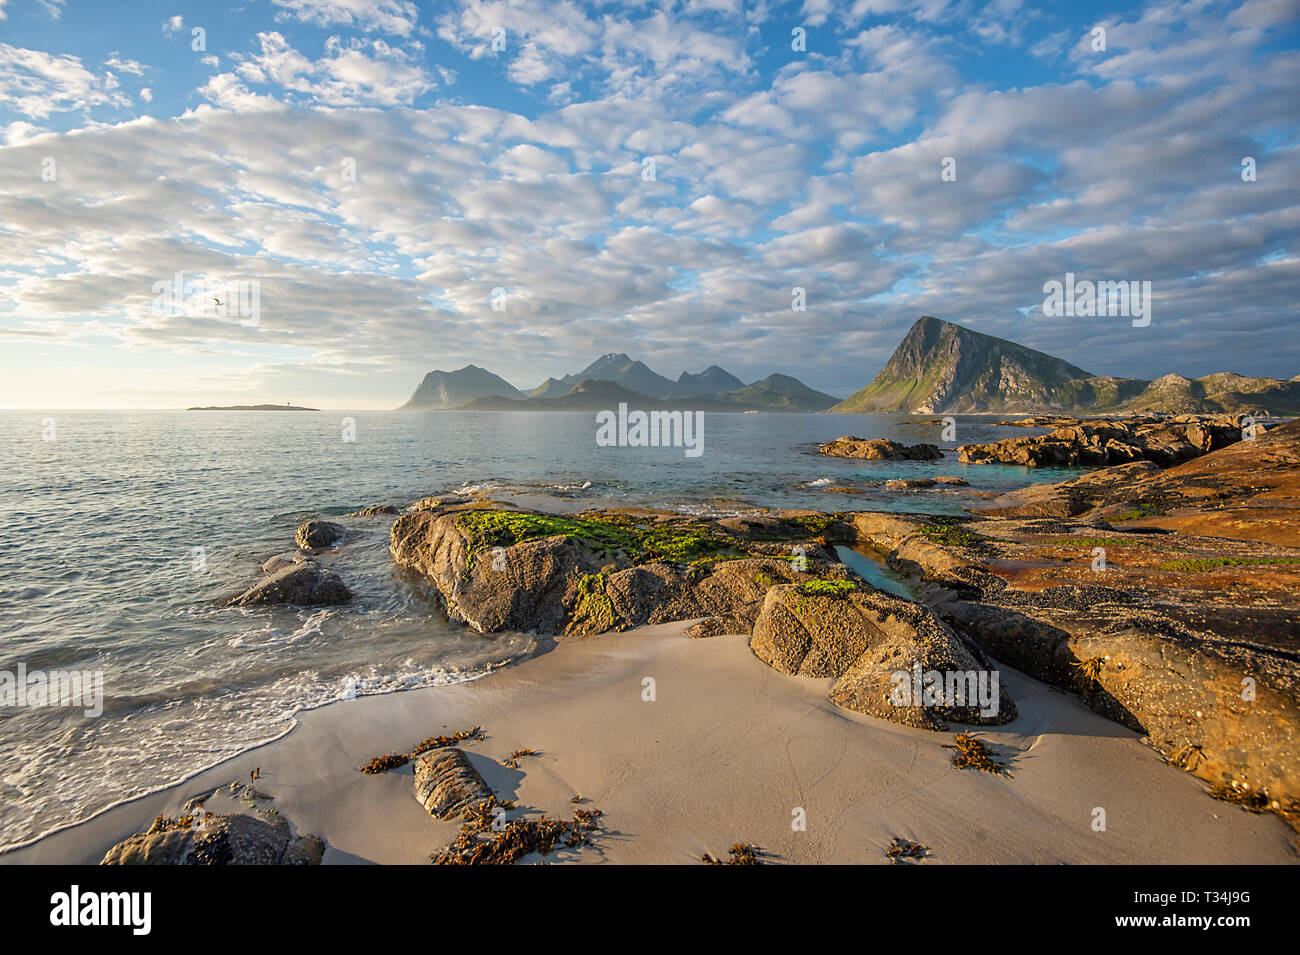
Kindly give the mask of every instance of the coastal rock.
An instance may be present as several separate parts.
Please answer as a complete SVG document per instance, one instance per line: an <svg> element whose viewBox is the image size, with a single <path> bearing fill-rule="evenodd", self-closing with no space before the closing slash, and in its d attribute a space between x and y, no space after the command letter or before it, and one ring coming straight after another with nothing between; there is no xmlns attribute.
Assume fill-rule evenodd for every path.
<svg viewBox="0 0 1300 955"><path fill-rule="evenodd" d="M1108 468L1053 486L1029 489L999 498L994 515L962 525L960 534L890 515L850 515L862 538L887 554L890 567L911 577L918 592L946 623L994 657L1043 681L1075 693L1090 708L1139 732L1169 763L1203 778L1231 799L1247 793L1249 806L1276 811L1300 829L1300 666L1294 650L1300 631L1300 426L1298 421L1166 470L1146 461ZM979 535L970 547L964 534Z"/></svg>
<svg viewBox="0 0 1300 955"><path fill-rule="evenodd" d="M297 530L295 540L299 548L308 552L313 552L327 548L333 545L343 538L346 533L345 528L338 523L320 520L312 520L301 525Z"/></svg>
<svg viewBox="0 0 1300 955"><path fill-rule="evenodd" d="M838 678L830 693L831 701L842 707L918 728L945 730L947 720L978 725L1005 724L1016 717L1015 704L1002 692L987 658L967 645L927 607L860 585L842 586L815 580L801 585L772 587L752 631L751 647L756 655L778 671L804 676ZM911 698L915 674L961 674L961 679L953 678L952 687L962 692L947 697ZM987 692L983 713L976 689L982 679Z"/></svg>
<svg viewBox="0 0 1300 955"><path fill-rule="evenodd" d="M900 479L888 480L883 483L886 488L892 490L910 490L929 489L939 486L969 486L968 482L958 477L945 475L932 478Z"/></svg>
<svg viewBox="0 0 1300 955"><path fill-rule="evenodd" d="M805 537L782 543L768 538L782 530L796 535L808 532L799 515L733 521L732 526L656 514L565 517L528 512L476 509L407 513L393 523L390 549L396 563L421 573L439 587L451 617L483 633L509 629L578 636L678 620L716 617L722 632L748 632L768 586L807 578L804 568L821 564L817 558L834 556ZM726 552L728 559L700 559ZM663 559L668 552L679 555L679 560Z"/></svg>
<svg viewBox="0 0 1300 955"><path fill-rule="evenodd" d="M1090 472L1070 480L1054 484L1034 484L1002 495L988 502L982 512L1009 517L1052 517L1067 518L1083 514L1099 504L1117 489L1129 487L1136 479L1162 470L1157 464L1147 461L1136 461Z"/></svg>
<svg viewBox="0 0 1300 955"><path fill-rule="evenodd" d="M450 819L467 808L487 800L494 794L462 750L455 748L441 748L424 753L416 758L414 768L416 798L435 819Z"/></svg>
<svg viewBox="0 0 1300 955"><path fill-rule="evenodd" d="M147 832L134 835L109 849L102 861L101 865L319 865L324 851L324 842L315 835L293 836L287 821L276 812L268 812L258 816L243 814L209 815L203 824L182 825L174 821L160 820Z"/></svg>
<svg viewBox="0 0 1300 955"><path fill-rule="evenodd" d="M873 460L920 460L925 461L942 459L943 455L936 445L930 444L905 445L886 438L864 439L853 436L843 436L820 446L818 451L825 455Z"/></svg>
<svg viewBox="0 0 1300 955"><path fill-rule="evenodd" d="M281 565L242 593L228 601L228 606L248 606L282 604L301 606L326 606L346 603L353 598L353 594L340 577L308 557Z"/></svg>
<svg viewBox="0 0 1300 955"><path fill-rule="evenodd" d="M400 513L400 509L393 505L374 505L362 509L347 515L349 517L361 517L391 515L395 515Z"/></svg>
<svg viewBox="0 0 1300 955"><path fill-rule="evenodd" d="M1010 463L1033 467L1052 466L1082 466L1101 467L1145 460L1163 467L1169 467L1227 446L1241 440L1244 417L1237 415L1181 415L1171 418L1140 418L1129 421L1114 419L1097 419L1059 427L1042 436L1012 438L987 444L965 445L958 448L961 463Z"/></svg>

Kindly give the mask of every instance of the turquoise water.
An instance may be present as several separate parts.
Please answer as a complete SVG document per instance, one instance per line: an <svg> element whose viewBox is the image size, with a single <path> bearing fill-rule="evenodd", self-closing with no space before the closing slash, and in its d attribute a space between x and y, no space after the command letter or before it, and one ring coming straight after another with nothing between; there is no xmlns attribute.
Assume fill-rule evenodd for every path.
<svg viewBox="0 0 1300 955"><path fill-rule="evenodd" d="M680 448L597 447L593 414L2 411L0 417L5 466L0 482L0 670L102 670L106 711L96 718L72 708L7 707L0 710L0 844L8 848L180 779L290 730L296 712L339 699L344 692L374 693L467 680L531 649L525 634L478 635L447 622L433 587L392 567L387 551L389 519L345 519L355 536L323 558L358 594L353 606L323 609L223 609L215 602L246 587L265 558L292 548L293 531L302 520L469 487L559 496L567 507L629 501L709 514L783 506L956 512L966 499L950 492L831 494L819 482L959 474L981 489L1004 490L1059 474L1000 466L850 461L809 453L814 444L845 434L941 444L938 426L890 416L706 414L703 455L688 459ZM959 417L959 444L1030 433Z"/></svg>

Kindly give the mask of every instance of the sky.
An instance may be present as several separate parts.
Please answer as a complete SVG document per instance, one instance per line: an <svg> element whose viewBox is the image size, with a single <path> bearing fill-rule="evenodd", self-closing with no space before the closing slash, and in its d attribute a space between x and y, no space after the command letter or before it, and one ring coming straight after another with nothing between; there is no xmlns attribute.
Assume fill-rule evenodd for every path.
<svg viewBox="0 0 1300 955"><path fill-rule="evenodd" d="M625 352L670 377L717 363L748 382L778 371L840 396L869 384L912 323L926 313L1041 349L1095 373L1147 378L1220 372L1289 378L1300 373L1297 321L1300 296L1300 0L1025 3L1020 0L674 0L580 3L569 0L248 0L242 3L89 0L0 0L0 408L138 408L269 402L353 410L395 408L429 370L480 364L524 389L578 370L603 353ZM1152 283L1151 321L1043 315L1044 283L1077 279Z"/></svg>

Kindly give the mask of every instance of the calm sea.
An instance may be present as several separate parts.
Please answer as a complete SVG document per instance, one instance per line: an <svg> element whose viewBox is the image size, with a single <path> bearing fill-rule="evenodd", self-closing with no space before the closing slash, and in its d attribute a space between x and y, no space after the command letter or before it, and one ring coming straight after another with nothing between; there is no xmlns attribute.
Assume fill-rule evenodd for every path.
<svg viewBox="0 0 1300 955"><path fill-rule="evenodd" d="M435 588L390 565L387 519L344 519L357 534L324 558L358 594L352 606L324 609L224 609L216 602L246 587L265 558L291 549L295 527L314 515L338 516L375 503L406 505L423 496L473 487L558 496L569 505L633 502L704 513L738 513L758 507L856 508L956 512L964 499L949 492L829 494L817 482L958 474L980 488L1002 490L1062 475L998 466L849 461L810 454L812 444L845 434L954 446L940 440L940 426L898 416L706 414L703 455L688 458L680 448L597 447L594 414L328 412L0 411L4 469L0 482L0 669L102 671L104 714L87 718L79 708L0 707L0 847L12 847L169 784L291 730L296 712L335 701L350 687L363 695L476 679L491 664L527 653L533 641L525 634L478 635L445 620ZM957 444L1032 433L960 416Z"/></svg>

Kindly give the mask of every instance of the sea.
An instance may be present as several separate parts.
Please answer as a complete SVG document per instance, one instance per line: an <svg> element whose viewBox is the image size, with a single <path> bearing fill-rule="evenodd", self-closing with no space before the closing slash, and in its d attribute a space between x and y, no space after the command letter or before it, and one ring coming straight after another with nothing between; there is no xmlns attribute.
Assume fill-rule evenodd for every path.
<svg viewBox="0 0 1300 955"><path fill-rule="evenodd" d="M406 506L428 495L481 491L520 503L552 502L569 510L632 503L712 516L782 507L960 513L971 496L950 490L827 493L836 484L952 474L989 493L1064 477L1066 472L995 465L960 465L952 452L938 463L847 460L818 455L817 444L845 434L954 446L1042 432L993 424L994 418L956 416L956 441L943 441L938 418L813 414L704 414L702 453L689 457L681 447L599 446L594 413L0 410L0 673L78 671L102 676L103 713L88 715L81 706L0 706L0 853L182 780L294 729L298 713L353 695L389 693L479 679L536 648L534 634L480 634L448 621L436 587L391 563L388 546L391 519L343 516L371 504ZM314 516L340 520L353 533L322 558L357 594L352 605L329 608L226 608L221 602L251 584L266 558L292 550L295 527Z"/></svg>

